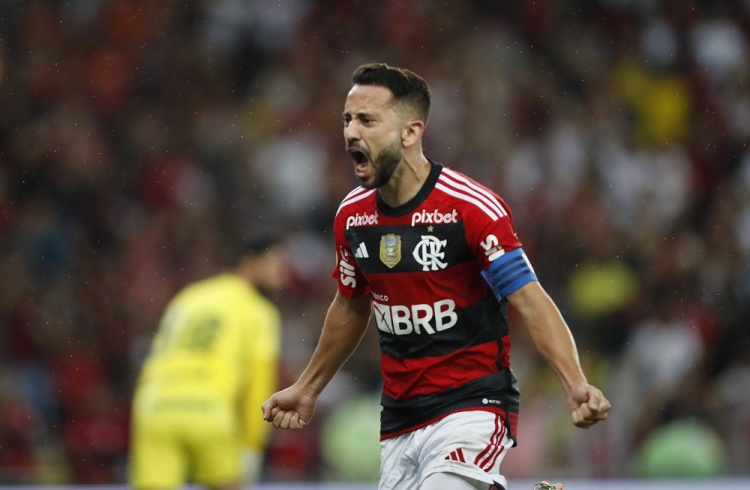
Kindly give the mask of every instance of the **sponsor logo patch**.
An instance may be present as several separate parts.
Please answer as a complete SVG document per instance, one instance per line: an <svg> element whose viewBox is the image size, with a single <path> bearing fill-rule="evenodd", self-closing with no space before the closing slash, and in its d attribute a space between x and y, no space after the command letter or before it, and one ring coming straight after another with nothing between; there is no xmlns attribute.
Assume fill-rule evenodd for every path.
<svg viewBox="0 0 750 490"><path fill-rule="evenodd" d="M396 335L421 334L434 334L451 328L457 324L458 316L455 311L456 305L454 301L450 299L438 300L432 304L417 304L409 306L401 305L391 305L383 304L373 301L372 305L378 329L384 332Z"/></svg>
<svg viewBox="0 0 750 490"><path fill-rule="evenodd" d="M378 215L377 211L372 214L363 213L362 215L356 214L347 218L346 225L346 229L349 229L350 227L369 226L378 224Z"/></svg>
<svg viewBox="0 0 750 490"><path fill-rule="evenodd" d="M442 224L457 223L457 211L455 209L448 213L440 213L436 208L433 211L429 212L425 210L412 214L412 226L419 224Z"/></svg>
<svg viewBox="0 0 750 490"><path fill-rule="evenodd" d="M499 245L499 242L496 236L492 234L489 234L484 241L480 242L480 245L485 252L485 254L488 258L489 261L493 261L503 255L505 252L502 246Z"/></svg>
<svg viewBox="0 0 750 490"><path fill-rule="evenodd" d="M402 257L401 252L401 235L389 234L381 236L380 247L380 259L384 264L390 268L392 268L399 263Z"/></svg>
<svg viewBox="0 0 750 490"><path fill-rule="evenodd" d="M351 287L352 288L356 287L357 283L355 276L356 275L354 266L348 262L351 255L347 249L342 246L340 248L340 259L339 264L340 280L343 286Z"/></svg>

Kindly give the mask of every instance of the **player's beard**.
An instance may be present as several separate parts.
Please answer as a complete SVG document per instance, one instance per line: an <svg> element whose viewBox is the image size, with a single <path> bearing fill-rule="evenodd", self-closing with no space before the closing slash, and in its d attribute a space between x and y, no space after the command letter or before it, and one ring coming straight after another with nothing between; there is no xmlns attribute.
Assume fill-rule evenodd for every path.
<svg viewBox="0 0 750 490"><path fill-rule="evenodd" d="M358 180L361 186L367 189L373 189L380 188L388 182L398 166L403 157L403 151L401 147L400 140L394 140L390 145L382 149L375 159L370 161L370 164L373 168L374 173L372 181L368 183L358 177Z"/></svg>

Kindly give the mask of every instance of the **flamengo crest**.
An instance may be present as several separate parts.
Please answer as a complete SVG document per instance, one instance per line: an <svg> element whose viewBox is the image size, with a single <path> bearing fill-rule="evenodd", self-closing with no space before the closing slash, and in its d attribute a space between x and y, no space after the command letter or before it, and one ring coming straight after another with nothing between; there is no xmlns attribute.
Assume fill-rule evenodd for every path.
<svg viewBox="0 0 750 490"><path fill-rule="evenodd" d="M401 253L401 235L389 234L381 236L380 247L380 258L383 263L390 268L392 268L400 262L402 256Z"/></svg>
<svg viewBox="0 0 750 490"><path fill-rule="evenodd" d="M440 240L434 236L430 235L423 235L421 240L413 251L413 255L416 261L423 266L423 271L444 269L449 265L442 261L446 255L442 250L447 244L447 240Z"/></svg>

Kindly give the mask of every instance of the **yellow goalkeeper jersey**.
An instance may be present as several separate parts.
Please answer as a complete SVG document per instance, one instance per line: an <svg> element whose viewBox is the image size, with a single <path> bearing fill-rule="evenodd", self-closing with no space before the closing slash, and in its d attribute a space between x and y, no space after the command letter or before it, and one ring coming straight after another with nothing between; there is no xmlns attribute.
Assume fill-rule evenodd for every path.
<svg viewBox="0 0 750 490"><path fill-rule="evenodd" d="M232 274L222 274L187 286L172 299L165 310L149 354L144 363L135 393L135 408L146 411L193 410L213 404L225 404L236 409L240 444L261 451L268 437L270 424L263 422L260 406L276 390L277 364L280 348L280 316L277 308L240 276Z"/></svg>

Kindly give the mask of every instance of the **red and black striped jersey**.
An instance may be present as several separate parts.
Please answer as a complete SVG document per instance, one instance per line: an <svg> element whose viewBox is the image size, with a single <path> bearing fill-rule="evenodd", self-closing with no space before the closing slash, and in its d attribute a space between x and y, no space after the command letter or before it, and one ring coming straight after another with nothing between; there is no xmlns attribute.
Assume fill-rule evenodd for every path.
<svg viewBox="0 0 750 490"><path fill-rule="evenodd" d="M453 412L478 409L501 413L514 435L519 403L517 380L509 367L510 343L505 300L495 293L483 276L497 258L514 251L521 252L509 208L499 196L461 173L433 162L430 174L417 195L405 204L394 208L387 205L376 190L358 188L348 194L339 207L334 224L338 262L332 274L337 279L339 292L349 299L369 294L380 338L383 383L381 435L386 438L414 430ZM512 278L503 291L507 294L528 282L528 278L514 282Z"/></svg>

